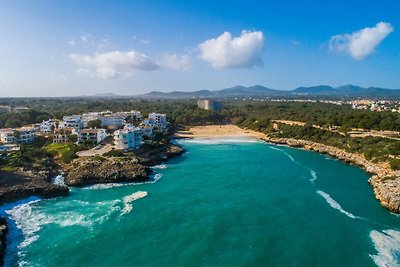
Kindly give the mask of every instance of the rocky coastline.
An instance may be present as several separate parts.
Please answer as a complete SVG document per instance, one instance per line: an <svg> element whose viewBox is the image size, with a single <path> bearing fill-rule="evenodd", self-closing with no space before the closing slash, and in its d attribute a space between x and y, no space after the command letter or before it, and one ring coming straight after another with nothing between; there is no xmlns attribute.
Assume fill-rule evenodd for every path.
<svg viewBox="0 0 400 267"><path fill-rule="evenodd" d="M125 156L111 157L96 157L80 158L75 160L69 165L64 168L66 185L71 186L82 186L90 184L101 183L128 182L144 182L149 180L149 177L152 171L149 167L162 163L173 157L177 156L183 153L185 151L180 147L173 144L166 144L155 148L139 150L133 154L126 154Z"/></svg>
<svg viewBox="0 0 400 267"><path fill-rule="evenodd" d="M4 256L6 248L6 239L8 231L8 227L6 219L0 217L0 266L3 266Z"/></svg>
<svg viewBox="0 0 400 267"><path fill-rule="evenodd" d="M65 186L55 185L50 182L51 178L47 174L43 176L37 175L29 175L33 172L24 171L22 172L17 172L13 173L9 172L0 172L0 205L10 202L15 201L26 198L30 196L36 196L44 198L48 198L68 195L69 191L68 187Z"/></svg>
<svg viewBox="0 0 400 267"><path fill-rule="evenodd" d="M290 146L329 155L347 163L356 165L362 168L367 172L374 175L367 181L372 186L376 199L379 200L382 206L395 213L400 213L400 171L392 171L388 165L374 163L366 159L363 155L347 152L341 149L306 140L300 140L288 138L274 138L266 136L259 138L270 143Z"/></svg>

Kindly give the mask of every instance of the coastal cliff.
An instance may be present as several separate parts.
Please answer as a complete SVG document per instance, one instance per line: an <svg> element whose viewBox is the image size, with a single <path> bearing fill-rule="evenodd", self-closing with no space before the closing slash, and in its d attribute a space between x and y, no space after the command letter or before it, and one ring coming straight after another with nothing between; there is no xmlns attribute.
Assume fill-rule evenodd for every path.
<svg viewBox="0 0 400 267"><path fill-rule="evenodd" d="M338 148L317 143L311 141L286 138L273 138L266 136L261 138L261 139L271 143L278 144L287 145L291 147L296 147L314 151L320 153L329 155L342 161L356 165L362 168L369 173L374 174L368 181L373 188L376 199L380 201L381 205L393 212L400 213L400 171L393 171L387 166L369 161L362 155L348 152Z"/></svg>
<svg viewBox="0 0 400 267"><path fill-rule="evenodd" d="M124 156L112 157L94 157L80 158L75 160L64 169L65 173L65 183L69 186L81 186L96 183L130 182L141 182L148 181L151 170L148 166L153 166L166 161L171 158L179 155L185 151L182 148L173 144L167 144L151 149L145 149L134 152L136 154L128 153Z"/></svg>
<svg viewBox="0 0 400 267"><path fill-rule="evenodd" d="M60 196L66 196L69 192L68 187L50 184L47 180L51 178L46 177L42 177L36 176L32 177L23 175L18 173L0 172L0 205L9 202L14 201L28 197L33 195L45 198Z"/></svg>
<svg viewBox="0 0 400 267"><path fill-rule="evenodd" d="M8 231L8 227L6 219L0 217L0 266L3 266L4 257L6 246L6 238Z"/></svg>
<svg viewBox="0 0 400 267"><path fill-rule="evenodd" d="M181 154L184 153L184 149L182 147L172 144L169 143L153 149L148 150L140 151L137 152L137 158L140 163L147 166L152 166L157 165Z"/></svg>
<svg viewBox="0 0 400 267"><path fill-rule="evenodd" d="M149 168L138 163L136 159L121 157L111 157L109 158L81 158L76 160L70 165L66 171L65 182L68 186L81 186L89 184L98 183L127 182L142 182L147 180L151 170Z"/></svg>

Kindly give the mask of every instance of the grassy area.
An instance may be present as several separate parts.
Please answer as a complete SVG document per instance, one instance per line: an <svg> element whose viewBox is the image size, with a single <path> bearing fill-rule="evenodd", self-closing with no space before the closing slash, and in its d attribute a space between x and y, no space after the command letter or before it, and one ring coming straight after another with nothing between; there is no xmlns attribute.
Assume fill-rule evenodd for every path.
<svg viewBox="0 0 400 267"><path fill-rule="evenodd" d="M43 148L47 153L48 153L52 155L56 160L60 160L64 163L68 163L72 161L73 159L77 157L76 152L87 149L87 147L82 145L79 146L74 144L68 143L52 143L47 145Z"/></svg>

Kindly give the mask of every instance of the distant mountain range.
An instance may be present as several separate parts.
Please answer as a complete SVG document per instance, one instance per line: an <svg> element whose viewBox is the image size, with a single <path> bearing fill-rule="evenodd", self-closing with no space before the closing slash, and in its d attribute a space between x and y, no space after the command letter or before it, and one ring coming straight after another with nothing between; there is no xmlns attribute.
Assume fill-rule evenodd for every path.
<svg viewBox="0 0 400 267"><path fill-rule="evenodd" d="M351 98L393 98L400 99L400 90L396 89L389 89L374 87L365 88L353 85L346 85L338 87L334 87L323 85L308 87L301 87L291 90L280 90L268 88L260 85L250 86L251 87L238 86L214 91L206 90L193 91L189 92L185 91L180 91L164 92L154 91L140 95L119 95L112 93L100 93L89 97L106 98L137 97L147 99L193 99L206 98L221 99L225 98L264 97L298 97Z"/></svg>
<svg viewBox="0 0 400 267"><path fill-rule="evenodd" d="M136 96L141 98L164 99L178 99L201 98L224 98L247 97L274 97L283 96L281 97L289 96L296 97L294 96L337 97L370 97L374 98L378 97L383 98L400 98L400 90L371 87L365 88L352 85L346 85L334 88L330 86L324 85L309 87L300 87L289 91L273 89L258 85L248 87L240 86L219 90L209 91L211 90L202 90L190 92L180 91L175 91L166 93L164 92L152 91L152 92Z"/></svg>

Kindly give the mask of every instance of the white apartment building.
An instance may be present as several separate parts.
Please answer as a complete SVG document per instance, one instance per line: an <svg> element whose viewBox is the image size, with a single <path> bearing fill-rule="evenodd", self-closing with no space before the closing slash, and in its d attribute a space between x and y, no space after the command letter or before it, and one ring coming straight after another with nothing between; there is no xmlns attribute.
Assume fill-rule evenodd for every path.
<svg viewBox="0 0 400 267"><path fill-rule="evenodd" d="M59 127L62 128L72 128L77 130L83 128L83 124L82 119L80 115L73 115L71 116L65 116L63 117L63 121L60 125Z"/></svg>
<svg viewBox="0 0 400 267"><path fill-rule="evenodd" d="M35 134L35 129L31 127L20 127L22 128L13 129L9 128L5 129L0 129L0 142L3 143L7 144L12 143L32 143L34 140L36 135Z"/></svg>
<svg viewBox="0 0 400 267"><path fill-rule="evenodd" d="M58 128L59 122L56 120L48 119L50 120L45 121L44 119L40 125L39 130L41 132L49 133L53 131L53 130Z"/></svg>
<svg viewBox="0 0 400 267"><path fill-rule="evenodd" d="M156 127L160 130L162 131L167 128L168 124L166 117L166 114L154 113L150 113L148 116L148 118L144 120L144 124L148 126L151 126Z"/></svg>
<svg viewBox="0 0 400 267"><path fill-rule="evenodd" d="M108 111L105 112L94 112L86 113L82 114L82 122L85 128L86 127L87 127L89 121L98 120L102 121L101 122L101 126L104 127L114 127L118 128L122 126L125 122L125 118L130 114L126 112L116 113L112 113Z"/></svg>
<svg viewBox="0 0 400 267"><path fill-rule="evenodd" d="M82 129L77 131L75 130L74 129L73 133L76 133L78 137L78 143L82 143L85 141L91 141L96 144L102 142L107 136L106 130L104 129Z"/></svg>
<svg viewBox="0 0 400 267"><path fill-rule="evenodd" d="M126 127L126 128L122 130L118 130L114 132L114 141L115 145L114 146L116 149L127 150L137 149L140 148L142 142L143 132L141 128L137 127Z"/></svg>

